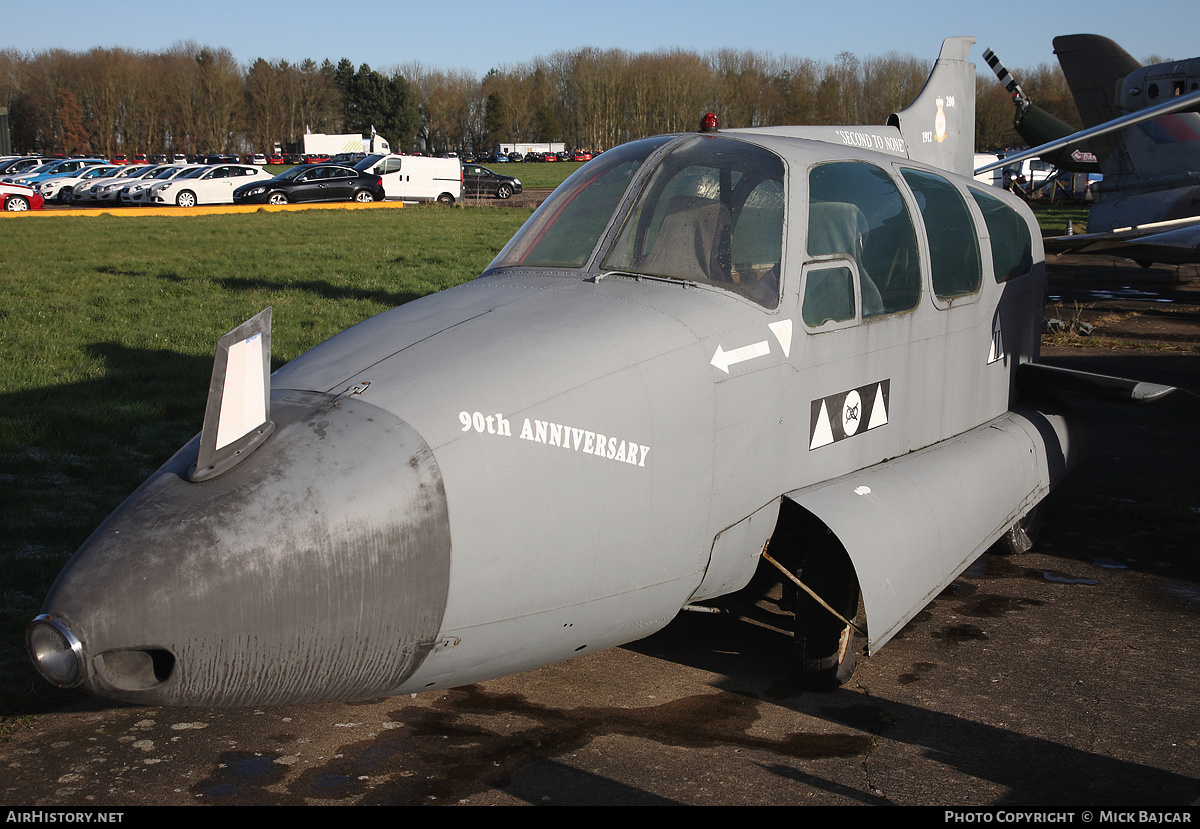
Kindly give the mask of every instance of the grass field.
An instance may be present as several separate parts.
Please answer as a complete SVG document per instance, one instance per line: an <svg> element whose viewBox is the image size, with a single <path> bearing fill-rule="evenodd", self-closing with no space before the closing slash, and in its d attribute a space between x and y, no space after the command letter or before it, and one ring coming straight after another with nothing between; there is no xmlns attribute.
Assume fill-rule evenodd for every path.
<svg viewBox="0 0 1200 829"><path fill-rule="evenodd" d="M200 427L216 338L267 305L274 306L273 365L279 366L340 331L385 309L477 276L529 214L529 210L449 210L432 206L399 210L351 211L331 210L186 217L9 218L5 222L6 255L0 273L0 477L0 573L0 714L39 705L49 689L26 665L22 633L62 564L111 510Z"/></svg>
<svg viewBox="0 0 1200 829"><path fill-rule="evenodd" d="M60 699L35 675L23 653L23 631L63 563L109 512L200 427L215 342L220 335L268 305L274 306L273 363L277 368L332 335L376 313L477 276L530 213L529 209L445 209L431 206L396 210L331 210L178 217L9 217L3 221L7 252L0 273L0 493L0 714L26 713ZM579 164L497 164L532 187L553 185Z"/></svg>

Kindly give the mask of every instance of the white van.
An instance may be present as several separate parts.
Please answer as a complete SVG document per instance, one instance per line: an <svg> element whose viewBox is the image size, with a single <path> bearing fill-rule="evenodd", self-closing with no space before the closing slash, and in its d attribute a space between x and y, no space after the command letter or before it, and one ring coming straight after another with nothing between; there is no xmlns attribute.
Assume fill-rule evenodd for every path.
<svg viewBox="0 0 1200 829"><path fill-rule="evenodd" d="M451 205L462 198L462 184L461 161L456 158L449 159L389 154L373 154L354 164L354 168L381 176L387 198L409 201L436 201Z"/></svg>

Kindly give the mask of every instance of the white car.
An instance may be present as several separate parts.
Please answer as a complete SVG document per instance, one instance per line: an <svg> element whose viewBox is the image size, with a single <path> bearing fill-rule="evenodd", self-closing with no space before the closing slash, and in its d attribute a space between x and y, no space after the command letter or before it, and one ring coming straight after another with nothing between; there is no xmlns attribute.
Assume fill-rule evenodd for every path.
<svg viewBox="0 0 1200 829"><path fill-rule="evenodd" d="M126 185L152 172L158 165L150 165L125 165L119 174L106 178L102 178L90 186L84 187L76 187L74 194L74 203L81 205L92 204L100 202L106 203L119 202L119 191Z"/></svg>
<svg viewBox="0 0 1200 829"><path fill-rule="evenodd" d="M70 174L48 178L36 183L33 187L41 194L46 201L57 201L61 203L69 201L73 198L75 187L80 184L116 174L113 172L123 169L120 165L100 164L80 169Z"/></svg>
<svg viewBox="0 0 1200 829"><path fill-rule="evenodd" d="M65 187L59 194L60 201L78 206L83 199L85 193L105 182L114 180L123 176L128 169L126 165L114 164L111 169L104 170L95 177L83 180L75 184Z"/></svg>
<svg viewBox="0 0 1200 829"><path fill-rule="evenodd" d="M174 204L181 207L191 207L201 204L233 204L232 192L235 188L255 180L273 178L270 174L256 166L235 164L218 164L197 170L151 188L150 201L155 204Z"/></svg>
<svg viewBox="0 0 1200 829"><path fill-rule="evenodd" d="M159 170L127 184L120 190L119 197L122 204L129 206L141 206L151 204L150 193L155 186L187 174L197 169L206 167L206 165L191 165L184 164L165 166Z"/></svg>

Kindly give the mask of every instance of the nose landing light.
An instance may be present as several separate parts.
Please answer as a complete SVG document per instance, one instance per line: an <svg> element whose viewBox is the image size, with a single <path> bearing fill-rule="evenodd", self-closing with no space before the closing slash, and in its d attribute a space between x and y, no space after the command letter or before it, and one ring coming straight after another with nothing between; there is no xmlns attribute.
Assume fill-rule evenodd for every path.
<svg viewBox="0 0 1200 829"><path fill-rule="evenodd" d="M48 614L43 614L36 617L27 628L26 641L28 651L39 672L50 682L60 687L69 688L78 685L83 679L83 656L81 643L62 621Z"/></svg>

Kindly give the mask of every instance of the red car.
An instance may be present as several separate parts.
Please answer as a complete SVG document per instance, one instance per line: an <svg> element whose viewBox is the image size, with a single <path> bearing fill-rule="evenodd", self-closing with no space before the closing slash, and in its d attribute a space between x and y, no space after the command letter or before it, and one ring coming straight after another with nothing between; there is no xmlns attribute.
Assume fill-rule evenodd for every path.
<svg viewBox="0 0 1200 829"><path fill-rule="evenodd" d="M44 205L44 200L41 194L26 186L13 184L0 184L0 204L5 212L19 212L42 209Z"/></svg>
<svg viewBox="0 0 1200 829"><path fill-rule="evenodd" d="M283 156L279 154L267 154L267 165L283 165L285 161Z"/></svg>
<svg viewBox="0 0 1200 829"><path fill-rule="evenodd" d="M593 157L591 153L586 151L576 151L573 156L573 161L578 162L583 162L590 161Z"/></svg>

